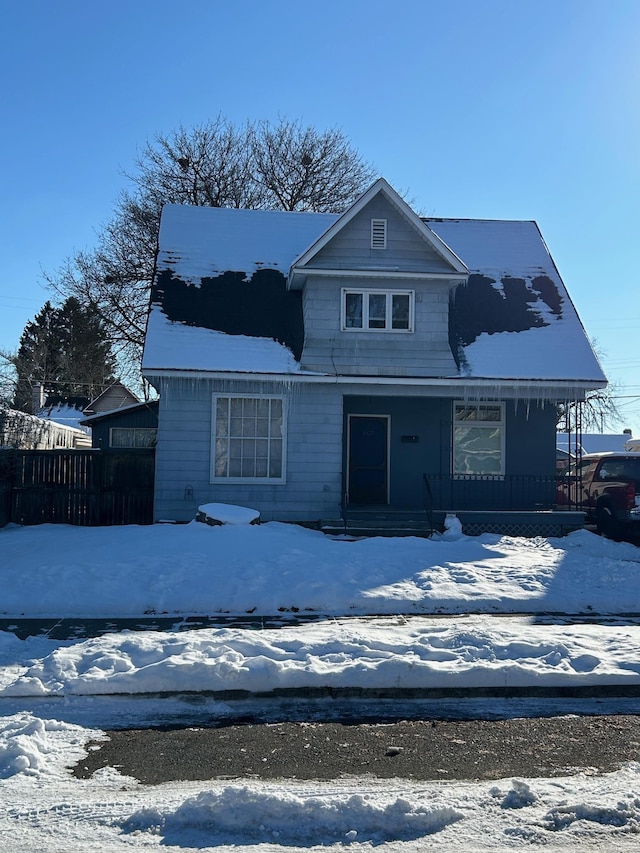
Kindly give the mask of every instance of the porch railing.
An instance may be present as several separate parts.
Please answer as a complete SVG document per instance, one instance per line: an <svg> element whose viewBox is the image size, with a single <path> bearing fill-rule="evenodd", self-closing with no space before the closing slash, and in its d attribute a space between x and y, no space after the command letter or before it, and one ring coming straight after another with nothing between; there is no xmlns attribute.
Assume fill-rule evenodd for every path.
<svg viewBox="0 0 640 853"><path fill-rule="evenodd" d="M493 511L531 511L552 509L556 506L557 492L557 477L553 475L508 475L501 477L469 476L452 477L447 475L423 473L424 503L427 513L434 511L472 510Z"/></svg>

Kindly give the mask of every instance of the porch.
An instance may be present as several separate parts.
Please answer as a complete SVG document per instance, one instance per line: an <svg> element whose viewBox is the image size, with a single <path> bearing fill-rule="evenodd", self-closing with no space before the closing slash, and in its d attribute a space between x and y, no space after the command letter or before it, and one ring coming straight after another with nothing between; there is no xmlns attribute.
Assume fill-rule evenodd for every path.
<svg viewBox="0 0 640 853"><path fill-rule="evenodd" d="M556 504L556 476L516 475L497 477L455 477L423 473L423 500L421 506L355 505L344 496L340 519L328 519L321 522L321 529L328 533L362 536L384 535L391 536L426 536L445 530L445 519L448 514L455 515L460 521L464 535L479 535L483 533L530 537L563 536L584 526L584 513L558 508Z"/></svg>

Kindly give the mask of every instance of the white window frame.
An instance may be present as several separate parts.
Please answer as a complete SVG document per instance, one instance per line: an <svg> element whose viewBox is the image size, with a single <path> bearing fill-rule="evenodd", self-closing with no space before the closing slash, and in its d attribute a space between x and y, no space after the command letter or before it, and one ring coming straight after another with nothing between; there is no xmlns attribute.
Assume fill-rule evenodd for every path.
<svg viewBox="0 0 640 853"><path fill-rule="evenodd" d="M286 482L287 419L286 397L278 395L223 393L213 393L212 399L211 446L210 475L210 482L218 484L224 483L235 484L270 484ZM249 435L242 436L230 434L229 416L225 434L218 435L217 412L217 404L220 399L230 400L234 399L280 401L282 408L282 435L278 437ZM281 472L279 477L265 476L236 476L220 475L216 474L217 464L217 458L218 438L227 442L226 456L228 465L230 456L228 444L232 440L267 440L271 452L271 440L279 440L281 444ZM270 456L267 456L267 471L270 464Z"/></svg>
<svg viewBox="0 0 640 853"><path fill-rule="evenodd" d="M414 329L415 305L415 291L408 290L343 287L341 291L341 330L350 333L354 332L404 334L413 333ZM369 299L371 295L384 295L386 299L385 310L385 328L375 328L365 325L365 319L368 323L369 313ZM409 308L408 329L392 329L392 314L393 296L407 296L409 300ZM359 327L347 326L347 296L352 294L362 296L362 319L363 325Z"/></svg>
<svg viewBox="0 0 640 853"><path fill-rule="evenodd" d="M481 403L472 403L459 400L453 401L452 422L452 437L451 462L452 478L457 479L493 479L497 480L504 479L505 470L506 427L505 406L504 402L496 401L485 401ZM500 468L498 472L492 471L484 472L480 471L467 473L456 469L456 428L464 425L479 429L500 429ZM480 420L468 421L462 420L458 421L456 417L458 406L467 409L500 409L500 420Z"/></svg>
<svg viewBox="0 0 640 853"><path fill-rule="evenodd" d="M155 447L157 439L157 428L153 427L109 427L109 448L114 449L149 449ZM125 432L133 437L133 443L127 444L120 444L114 445L113 440L114 432ZM155 441L151 444L146 443L141 445L136 443L135 438L141 432L148 433L153 432Z"/></svg>

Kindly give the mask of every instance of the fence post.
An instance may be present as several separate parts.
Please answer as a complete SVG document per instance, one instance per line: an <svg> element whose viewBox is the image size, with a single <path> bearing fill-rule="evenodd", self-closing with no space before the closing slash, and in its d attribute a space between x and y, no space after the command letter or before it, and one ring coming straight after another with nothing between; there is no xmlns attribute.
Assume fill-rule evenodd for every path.
<svg viewBox="0 0 640 853"><path fill-rule="evenodd" d="M12 512L11 514L15 466L15 457L16 451L12 448L0 448L0 527L6 526L12 519Z"/></svg>

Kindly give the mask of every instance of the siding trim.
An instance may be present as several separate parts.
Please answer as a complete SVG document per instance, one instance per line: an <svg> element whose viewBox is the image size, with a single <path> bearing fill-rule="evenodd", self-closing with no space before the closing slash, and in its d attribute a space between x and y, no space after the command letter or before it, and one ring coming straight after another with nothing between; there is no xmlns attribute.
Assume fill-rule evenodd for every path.
<svg viewBox="0 0 640 853"><path fill-rule="evenodd" d="M313 268L309 267L299 268L292 268L292 272L305 276L316 275L330 277L345 277L422 280L445 280L451 282L451 286L464 283L466 276L462 279L460 273L402 271L396 266L387 268L379 265L368 267L362 266L357 269L347 269Z"/></svg>

